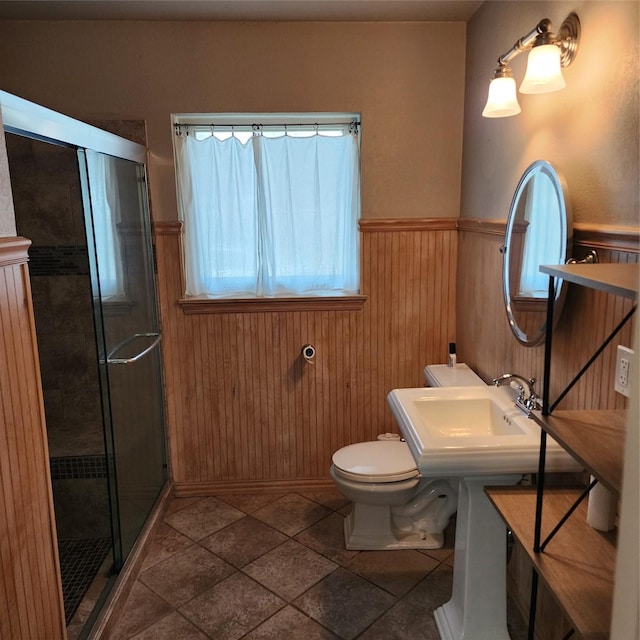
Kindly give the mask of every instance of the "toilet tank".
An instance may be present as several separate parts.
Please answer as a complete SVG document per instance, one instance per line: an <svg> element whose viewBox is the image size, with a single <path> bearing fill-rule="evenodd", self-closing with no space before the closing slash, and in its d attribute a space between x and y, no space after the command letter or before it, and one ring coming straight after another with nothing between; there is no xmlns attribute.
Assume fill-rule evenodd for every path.
<svg viewBox="0 0 640 640"><path fill-rule="evenodd" d="M429 365L424 368L424 374L427 386L432 387L472 386L484 386L486 383L467 365L463 363L459 363L454 367L450 367L445 364Z"/></svg>

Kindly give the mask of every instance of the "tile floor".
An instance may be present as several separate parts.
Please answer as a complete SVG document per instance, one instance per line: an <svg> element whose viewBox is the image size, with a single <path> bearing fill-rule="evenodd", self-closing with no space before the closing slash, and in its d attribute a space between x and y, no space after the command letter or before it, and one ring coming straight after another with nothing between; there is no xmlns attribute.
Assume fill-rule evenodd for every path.
<svg viewBox="0 0 640 640"><path fill-rule="evenodd" d="M260 495L225 495L217 497L174 499L170 504L112 636L112 640L238 640L439 640L432 611L450 597L453 559L453 526L448 527L444 549L429 551L348 551L344 548L343 519L350 506L337 491L329 491Z"/></svg>

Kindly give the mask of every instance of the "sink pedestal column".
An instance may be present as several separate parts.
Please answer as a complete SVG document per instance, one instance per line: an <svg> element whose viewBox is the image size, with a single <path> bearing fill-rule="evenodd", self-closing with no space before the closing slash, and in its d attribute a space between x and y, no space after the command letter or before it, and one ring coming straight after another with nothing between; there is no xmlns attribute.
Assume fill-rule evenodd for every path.
<svg viewBox="0 0 640 640"><path fill-rule="evenodd" d="M452 598L434 613L441 640L509 640L506 621L506 526L484 492L484 486L514 485L521 479L522 475L464 477L460 481L456 530Z"/></svg>

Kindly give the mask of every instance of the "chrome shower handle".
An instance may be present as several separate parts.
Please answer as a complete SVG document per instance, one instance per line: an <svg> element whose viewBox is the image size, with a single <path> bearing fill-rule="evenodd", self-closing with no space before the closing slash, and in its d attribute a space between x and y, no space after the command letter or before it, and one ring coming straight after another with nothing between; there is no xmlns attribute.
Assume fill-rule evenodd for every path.
<svg viewBox="0 0 640 640"><path fill-rule="evenodd" d="M151 333L138 333L131 336L120 343L107 355L106 364L129 364L138 361L157 346L161 340L161 334L157 332ZM123 347L129 344L135 340L142 337L154 337L156 338L150 345L134 356L129 358L113 358L114 354Z"/></svg>

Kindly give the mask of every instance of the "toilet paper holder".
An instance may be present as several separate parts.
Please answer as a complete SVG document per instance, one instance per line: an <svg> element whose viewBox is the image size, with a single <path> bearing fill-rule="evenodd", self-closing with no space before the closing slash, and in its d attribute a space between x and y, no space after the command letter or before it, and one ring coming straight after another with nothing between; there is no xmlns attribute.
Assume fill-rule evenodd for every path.
<svg viewBox="0 0 640 640"><path fill-rule="evenodd" d="M310 364L314 364L314 360L316 353L315 347L311 344L307 344L302 347L301 352L302 357L306 362Z"/></svg>

